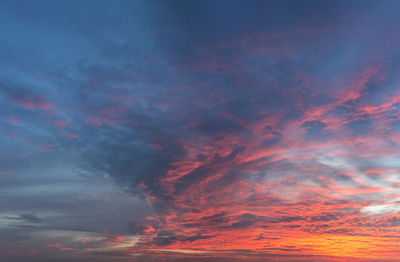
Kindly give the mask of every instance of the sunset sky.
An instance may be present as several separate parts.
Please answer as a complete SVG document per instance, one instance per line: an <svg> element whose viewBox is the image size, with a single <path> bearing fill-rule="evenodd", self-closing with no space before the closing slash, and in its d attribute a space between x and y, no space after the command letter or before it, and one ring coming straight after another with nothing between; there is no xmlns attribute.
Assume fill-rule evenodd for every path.
<svg viewBox="0 0 400 262"><path fill-rule="evenodd" d="M38 1L2 0L0 6L0 260L4 262L143 262L174 262L365 261L400 261L400 1L157 0L88 0Z"/></svg>

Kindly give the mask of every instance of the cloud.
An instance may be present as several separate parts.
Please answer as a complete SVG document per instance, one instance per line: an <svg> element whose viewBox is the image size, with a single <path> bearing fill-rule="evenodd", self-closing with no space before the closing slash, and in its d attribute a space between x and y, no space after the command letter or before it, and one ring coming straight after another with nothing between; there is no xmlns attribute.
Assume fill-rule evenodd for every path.
<svg viewBox="0 0 400 262"><path fill-rule="evenodd" d="M54 105L46 101L44 98L37 94L33 91L29 89L23 88L16 88L18 87L11 88L7 88L3 87L2 90L14 103L19 105L27 109L32 110L38 108L44 110L48 110L54 108Z"/></svg>
<svg viewBox="0 0 400 262"><path fill-rule="evenodd" d="M33 223L37 223L41 222L41 218L40 220L36 215L30 214L22 214L16 217L6 216L2 218L4 218L10 220L15 220L24 222Z"/></svg>
<svg viewBox="0 0 400 262"><path fill-rule="evenodd" d="M5 113L0 120L1 146L0 152L2 204L0 251L6 250L10 260L23 244L27 261L52 261L55 253L61 261L96 261L104 257L118 261L140 260L203 261L327 260L388 259L397 255L398 218L396 214L399 182L398 149L400 145L398 115L400 100L398 93L398 48L400 41L397 31L396 3L332 3L328 4L276 2L215 1L189 2L173 1L68 2L62 7L48 3L7 3L1 14L6 22L0 26L0 39L2 43L0 107ZM14 241L6 241L9 234Z"/></svg>

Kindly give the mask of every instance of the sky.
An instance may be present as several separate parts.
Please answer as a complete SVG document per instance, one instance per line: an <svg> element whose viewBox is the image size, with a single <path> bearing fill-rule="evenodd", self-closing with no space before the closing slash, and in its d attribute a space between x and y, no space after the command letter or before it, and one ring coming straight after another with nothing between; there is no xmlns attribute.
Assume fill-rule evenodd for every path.
<svg viewBox="0 0 400 262"><path fill-rule="evenodd" d="M303 1L217 0L187 1L183 0L77 1L39 0L35 1L3 0L0 4L0 254L3 262L106 261L124 262L299 261L400 261L400 251L400 1Z"/></svg>

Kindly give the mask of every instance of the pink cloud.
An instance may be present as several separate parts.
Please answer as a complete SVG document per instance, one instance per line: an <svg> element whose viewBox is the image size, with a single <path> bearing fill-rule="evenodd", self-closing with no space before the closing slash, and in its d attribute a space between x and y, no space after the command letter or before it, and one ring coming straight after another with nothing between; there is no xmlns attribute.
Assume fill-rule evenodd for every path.
<svg viewBox="0 0 400 262"><path fill-rule="evenodd" d="M20 97L16 97L12 98L12 101L27 109L32 110L38 108L43 110L47 110L51 109L55 107L55 105L48 102L42 98L38 96L22 96Z"/></svg>
<svg viewBox="0 0 400 262"><path fill-rule="evenodd" d="M71 139L77 139L79 136L77 134L71 133L67 133L67 137Z"/></svg>
<svg viewBox="0 0 400 262"><path fill-rule="evenodd" d="M71 251L75 249L68 247L65 246L65 245L58 243L51 243L46 246L47 249L59 250L64 251Z"/></svg>
<svg viewBox="0 0 400 262"><path fill-rule="evenodd" d="M14 123L19 122L19 119L17 117L11 116L10 115L9 120Z"/></svg>
<svg viewBox="0 0 400 262"><path fill-rule="evenodd" d="M12 175L15 173L12 171L0 171L0 175Z"/></svg>
<svg viewBox="0 0 400 262"><path fill-rule="evenodd" d="M65 128L67 126L67 122L62 120L58 120L53 123L58 127L63 128Z"/></svg>

